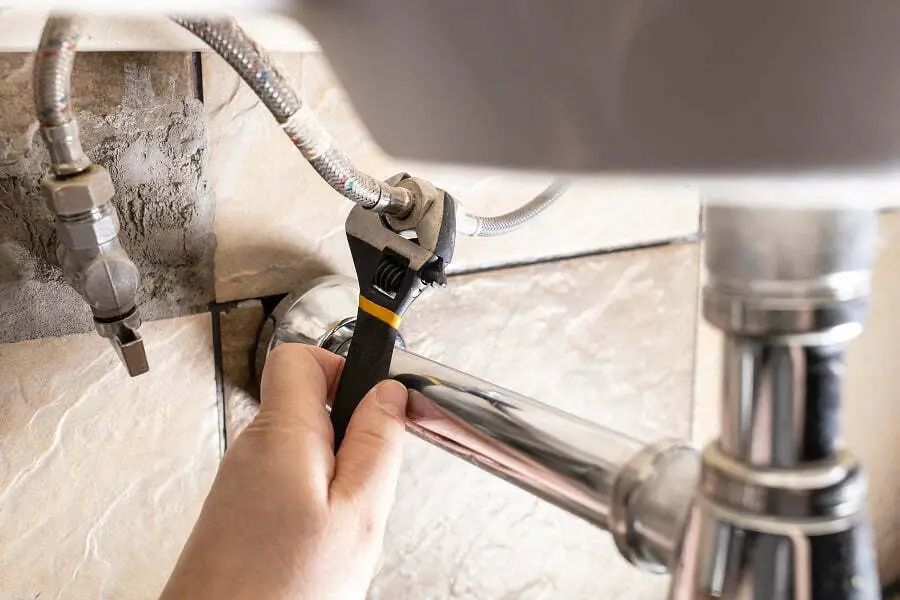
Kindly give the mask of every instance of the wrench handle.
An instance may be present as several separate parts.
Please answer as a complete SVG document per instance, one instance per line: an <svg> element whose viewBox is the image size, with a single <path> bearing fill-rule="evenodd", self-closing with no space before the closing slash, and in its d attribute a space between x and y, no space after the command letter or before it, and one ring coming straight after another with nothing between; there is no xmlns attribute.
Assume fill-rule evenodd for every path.
<svg viewBox="0 0 900 600"><path fill-rule="evenodd" d="M331 416L334 432L334 445L336 453L344 438L353 413L366 394L379 382L388 378L392 355L398 332L392 325L359 308L353 337L351 342L335 396Z"/></svg>

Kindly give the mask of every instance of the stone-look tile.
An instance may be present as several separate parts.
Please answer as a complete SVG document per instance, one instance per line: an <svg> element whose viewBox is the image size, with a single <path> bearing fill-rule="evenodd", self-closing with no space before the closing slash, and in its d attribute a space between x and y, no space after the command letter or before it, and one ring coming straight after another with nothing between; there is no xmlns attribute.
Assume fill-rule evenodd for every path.
<svg viewBox="0 0 900 600"><path fill-rule="evenodd" d="M695 363L694 408L692 419L692 440L700 447L718 436L721 413L720 403L722 382L722 348L723 338L721 332L705 321L702 316L702 309L698 308L698 327L696 340Z"/></svg>
<svg viewBox="0 0 900 600"><path fill-rule="evenodd" d="M896 312L897 300L900 295L900 213L887 213L880 217L881 250L874 274L869 320L862 335L850 345L847 358L844 409L844 427L848 446L861 461L868 474L870 515L877 541L881 576L884 584L900 578L900 513L895 509L900 494L900 464L893 458L899 448L895 424L900 421L900 405L897 401L896 373L900 371L900 354L896 351L900 336L900 316ZM711 441L719 432L722 334L701 319L698 332L695 409L693 422L694 440L701 444Z"/></svg>
<svg viewBox="0 0 900 600"><path fill-rule="evenodd" d="M215 261L216 298L220 301L264 296L288 291L310 278L330 272L353 272L342 224L351 206L327 186L305 162L271 116L247 87L217 55L203 54L202 73L210 141L210 176L217 200L215 231L217 242ZM360 151L356 143L366 145L364 140L354 139L345 118L329 118L344 107L343 99L333 100L337 92L316 84L316 62L305 55L280 58L285 72L304 89L304 96L336 137L354 157L371 154L371 150Z"/></svg>
<svg viewBox="0 0 900 600"><path fill-rule="evenodd" d="M152 372L129 380L108 344L92 334L0 345L0 500L0 598L157 598L193 525L218 464L216 397L210 322L208 314L151 323L145 326Z"/></svg>
<svg viewBox="0 0 900 600"><path fill-rule="evenodd" d="M698 263L697 244L680 244L658 248L616 253L456 277L445 290L429 290L407 316L402 330L408 347L415 352L647 441L663 436L687 436L689 432Z"/></svg>
<svg viewBox="0 0 900 600"><path fill-rule="evenodd" d="M884 584L900 579L900 512L896 509L900 496L900 463L894 458L900 449L900 442L895 425L900 422L900 404L898 400L897 374L900 370L900 355L897 350L900 339L900 315L897 310L900 293L900 213L883 214L880 221L881 250L874 273L869 320L860 338L851 345L848 353L845 392L845 430L848 443L867 471L869 484L869 505L878 546L880 571Z"/></svg>
<svg viewBox="0 0 900 600"><path fill-rule="evenodd" d="M618 253L450 278L448 289L435 291L418 300L403 325L409 349L646 441L689 433L697 268L697 245L679 245L650 250ZM641 573L619 557L608 535L510 485L410 436L395 507L389 526L381 567L370 591L370 598L395 600L431 598L583 599L601 597L662 598L669 580ZM244 330L222 323L223 346L245 361L259 324L252 306L231 319ZM254 412L250 394L229 388L248 371L238 366L226 371L226 397L236 404L230 424L242 428Z"/></svg>
<svg viewBox="0 0 900 600"><path fill-rule="evenodd" d="M211 175L216 195L216 294L219 302L285 292L311 277L328 272L354 273L343 234L343 222L351 205L317 177L256 98L219 57L206 53L202 58L204 95L209 117L211 152ZM697 192L685 186L646 184L625 177L577 183L558 204L520 231L497 239L459 239L452 268L457 272L478 268L574 254L696 234L698 224ZM386 157L368 136L321 54L315 53L278 55L279 62L301 91L301 95L360 168L382 178L403 170L429 178L452 193L469 211L478 214L500 214L534 197L550 180L546 177L504 174L494 171L419 165Z"/></svg>
<svg viewBox="0 0 900 600"><path fill-rule="evenodd" d="M718 435L721 415L720 396L721 398L722 349L723 337L720 331L709 324L702 316L702 289L706 281L706 274L704 266L706 246L701 241L700 248L700 266L698 275L697 298L697 332L695 340L695 362L694 399L691 438L694 443L701 447Z"/></svg>
<svg viewBox="0 0 900 600"><path fill-rule="evenodd" d="M387 536L379 570L369 592L369 600L418 600L424 598L531 600L618 598L657 600L666 597L670 578L644 573L621 558L609 534L413 437L406 439L406 458L397 493L397 502L388 525Z"/></svg>
<svg viewBox="0 0 900 600"><path fill-rule="evenodd" d="M118 191L113 201L122 223L120 238L143 276L139 299L143 316L149 320L202 311L212 299L214 237L212 231L214 197L206 178L207 143L204 108L196 98L191 55L186 53L84 53L77 56L73 78L73 96L86 152L90 158L108 168ZM0 54L0 100L5 108L0 118L0 306L9 307L0 317L0 343L92 330L91 314L76 293L63 281L56 257L56 238L51 217L40 192L40 182L49 170L48 154L39 138L30 91L32 58L24 54Z"/></svg>
<svg viewBox="0 0 900 600"><path fill-rule="evenodd" d="M264 316L263 305L256 300L243 302L219 312L220 331L222 354L222 373L224 388L224 407L226 443L230 444L252 419L258 410L259 402L259 388L254 365L257 339Z"/></svg>

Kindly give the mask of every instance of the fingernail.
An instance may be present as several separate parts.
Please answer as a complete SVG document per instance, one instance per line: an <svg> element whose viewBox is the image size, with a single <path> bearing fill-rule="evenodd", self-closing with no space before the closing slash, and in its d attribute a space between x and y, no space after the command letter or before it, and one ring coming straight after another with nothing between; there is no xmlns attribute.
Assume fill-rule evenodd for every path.
<svg viewBox="0 0 900 600"><path fill-rule="evenodd" d="M405 417L407 400L407 389L399 382L392 380L388 380L380 383L374 388L375 396L375 401L387 412L393 416L402 418Z"/></svg>

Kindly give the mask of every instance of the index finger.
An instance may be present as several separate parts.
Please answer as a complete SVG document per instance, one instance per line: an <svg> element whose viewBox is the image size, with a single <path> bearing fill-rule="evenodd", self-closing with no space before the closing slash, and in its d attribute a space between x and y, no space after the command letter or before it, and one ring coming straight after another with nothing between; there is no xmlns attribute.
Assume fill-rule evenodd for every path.
<svg viewBox="0 0 900 600"><path fill-rule="evenodd" d="M290 412L302 409L302 406L330 403L333 399L344 363L343 358L321 348L297 343L283 343L270 352L267 358L261 381L261 409L274 410Z"/></svg>
<svg viewBox="0 0 900 600"><path fill-rule="evenodd" d="M320 440L332 455L333 431L325 405L328 398L333 396L343 365L343 359L322 349L301 344L290 343L278 346L268 356L261 383L261 401L260 412L254 420L254 426L271 432L286 431L292 440L307 442L310 438Z"/></svg>

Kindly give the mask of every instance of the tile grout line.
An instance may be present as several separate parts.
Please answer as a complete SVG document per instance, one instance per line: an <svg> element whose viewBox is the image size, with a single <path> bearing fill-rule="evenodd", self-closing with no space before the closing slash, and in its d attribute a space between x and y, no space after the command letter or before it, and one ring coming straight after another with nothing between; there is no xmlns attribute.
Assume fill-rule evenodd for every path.
<svg viewBox="0 0 900 600"><path fill-rule="evenodd" d="M633 251L648 250L700 242L700 234L696 233L679 237L588 251L579 253L512 262L495 265L473 268L450 273L447 281L451 281L457 277L484 274L493 272L559 262L563 262ZM220 307L233 306L243 302L286 296L289 292L279 293L215 302L211 306Z"/></svg>
<svg viewBox="0 0 900 600"><path fill-rule="evenodd" d="M223 360L221 326L221 318L222 306L212 303L210 307L212 322L212 328L214 368L218 424L219 458L223 458L227 447L227 427L226 423Z"/></svg>
<svg viewBox="0 0 900 600"><path fill-rule="evenodd" d="M564 262L620 253L633 251L648 250L690 243L696 243L700 241L699 232L679 237L600 249L570 254L546 257L529 260L516 261L500 264L461 270L452 272L447 278L451 279L455 277L481 274L496 271L540 265L558 262Z"/></svg>
<svg viewBox="0 0 900 600"><path fill-rule="evenodd" d="M190 69L193 81L194 95L201 103L205 102L203 89L202 68L202 63L201 52L193 52L191 58L191 69Z"/></svg>

